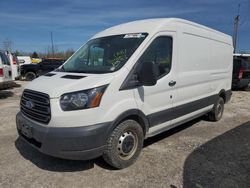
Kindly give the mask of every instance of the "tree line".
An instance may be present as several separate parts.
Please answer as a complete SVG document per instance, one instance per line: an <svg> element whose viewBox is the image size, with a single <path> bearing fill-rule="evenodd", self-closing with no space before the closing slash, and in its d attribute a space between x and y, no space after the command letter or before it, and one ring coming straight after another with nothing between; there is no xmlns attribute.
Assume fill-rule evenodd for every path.
<svg viewBox="0 0 250 188"><path fill-rule="evenodd" d="M36 52L38 51L28 52L20 51L18 50L12 51L13 49L13 42L9 39L5 39L2 44L3 44L3 50L12 52L13 53L17 56L29 56L33 58L58 58L67 59L75 52L73 48L71 48L64 50L59 50L57 46L55 45L52 51L51 46L46 47L44 51L45 52Z"/></svg>
<svg viewBox="0 0 250 188"><path fill-rule="evenodd" d="M16 56L30 56L32 58L55 58L68 59L75 51L72 49L66 49L68 50L60 51L55 51L53 54L51 51L43 52L36 52L38 51L30 52L25 52L19 51L17 50L13 52Z"/></svg>

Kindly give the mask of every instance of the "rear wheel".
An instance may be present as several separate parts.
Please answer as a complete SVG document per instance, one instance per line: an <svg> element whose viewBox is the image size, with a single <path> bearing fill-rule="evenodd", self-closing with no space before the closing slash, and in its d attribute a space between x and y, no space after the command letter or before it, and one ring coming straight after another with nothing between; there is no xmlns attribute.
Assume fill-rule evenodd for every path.
<svg viewBox="0 0 250 188"><path fill-rule="evenodd" d="M103 156L104 159L107 163L116 168L119 169L125 168L131 165L135 162L139 155L143 146L144 136L142 128L136 121L132 120L126 120L118 125L111 134L107 141L105 150Z"/></svg>
<svg viewBox="0 0 250 188"><path fill-rule="evenodd" d="M211 121L218 121L222 118L224 110L224 99L221 97L220 96L214 105L213 109L212 110L208 115L208 119Z"/></svg>
<svg viewBox="0 0 250 188"><path fill-rule="evenodd" d="M243 90L245 91L249 91L250 89L250 87L248 86L246 87L244 87Z"/></svg>
<svg viewBox="0 0 250 188"><path fill-rule="evenodd" d="M25 74L25 78L27 81L31 81L35 79L36 78L36 74L33 72L28 72Z"/></svg>

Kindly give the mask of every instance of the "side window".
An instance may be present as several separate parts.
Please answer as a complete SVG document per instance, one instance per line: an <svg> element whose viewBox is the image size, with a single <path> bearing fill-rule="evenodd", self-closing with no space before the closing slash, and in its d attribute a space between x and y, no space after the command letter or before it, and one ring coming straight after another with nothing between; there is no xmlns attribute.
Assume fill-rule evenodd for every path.
<svg viewBox="0 0 250 188"><path fill-rule="evenodd" d="M158 37L154 40L143 54L139 60L139 63L148 62L148 61L152 62L152 61L156 63L158 66L159 70L158 75L158 79L165 75L169 73L171 68L172 54L172 37L166 36L161 36L159 37Z"/></svg>
<svg viewBox="0 0 250 188"><path fill-rule="evenodd" d="M9 65L10 65L10 60L8 56L6 54L5 56L6 60L6 64Z"/></svg>
<svg viewBox="0 0 250 188"><path fill-rule="evenodd" d="M0 55L2 59L4 65L10 65L10 61L8 57L7 56L7 55L0 53Z"/></svg>
<svg viewBox="0 0 250 188"><path fill-rule="evenodd" d="M250 58L244 58L242 61L242 65L243 69L250 70Z"/></svg>

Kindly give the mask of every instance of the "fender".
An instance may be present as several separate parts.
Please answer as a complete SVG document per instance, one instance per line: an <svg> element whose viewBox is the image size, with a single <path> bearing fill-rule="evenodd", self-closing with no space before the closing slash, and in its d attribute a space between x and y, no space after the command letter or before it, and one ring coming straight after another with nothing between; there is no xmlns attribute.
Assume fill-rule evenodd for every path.
<svg viewBox="0 0 250 188"><path fill-rule="evenodd" d="M137 117L143 129L145 135L148 131L149 127L149 123L148 119L144 113L138 109L131 109L129 110L128 110L122 113L112 122L110 127L109 128L107 134L108 132L108 135L114 130L119 123L128 118L132 116L133 116Z"/></svg>

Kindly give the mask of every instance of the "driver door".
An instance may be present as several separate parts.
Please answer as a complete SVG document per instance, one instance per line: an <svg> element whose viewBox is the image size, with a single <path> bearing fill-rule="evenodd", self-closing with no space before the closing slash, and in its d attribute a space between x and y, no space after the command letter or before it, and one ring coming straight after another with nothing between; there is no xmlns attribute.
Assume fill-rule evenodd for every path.
<svg viewBox="0 0 250 188"><path fill-rule="evenodd" d="M150 123L149 134L153 135L163 131L168 128L171 123L172 117L172 110L174 102L177 100L177 86L176 61L176 57L177 55L175 47L176 37L176 32L159 32L151 41L149 45L142 55L137 63L141 63L149 61L155 62L158 66L158 79L156 85L152 86L142 86L138 88L135 92L136 99L139 109L143 110L144 114L146 114Z"/></svg>

